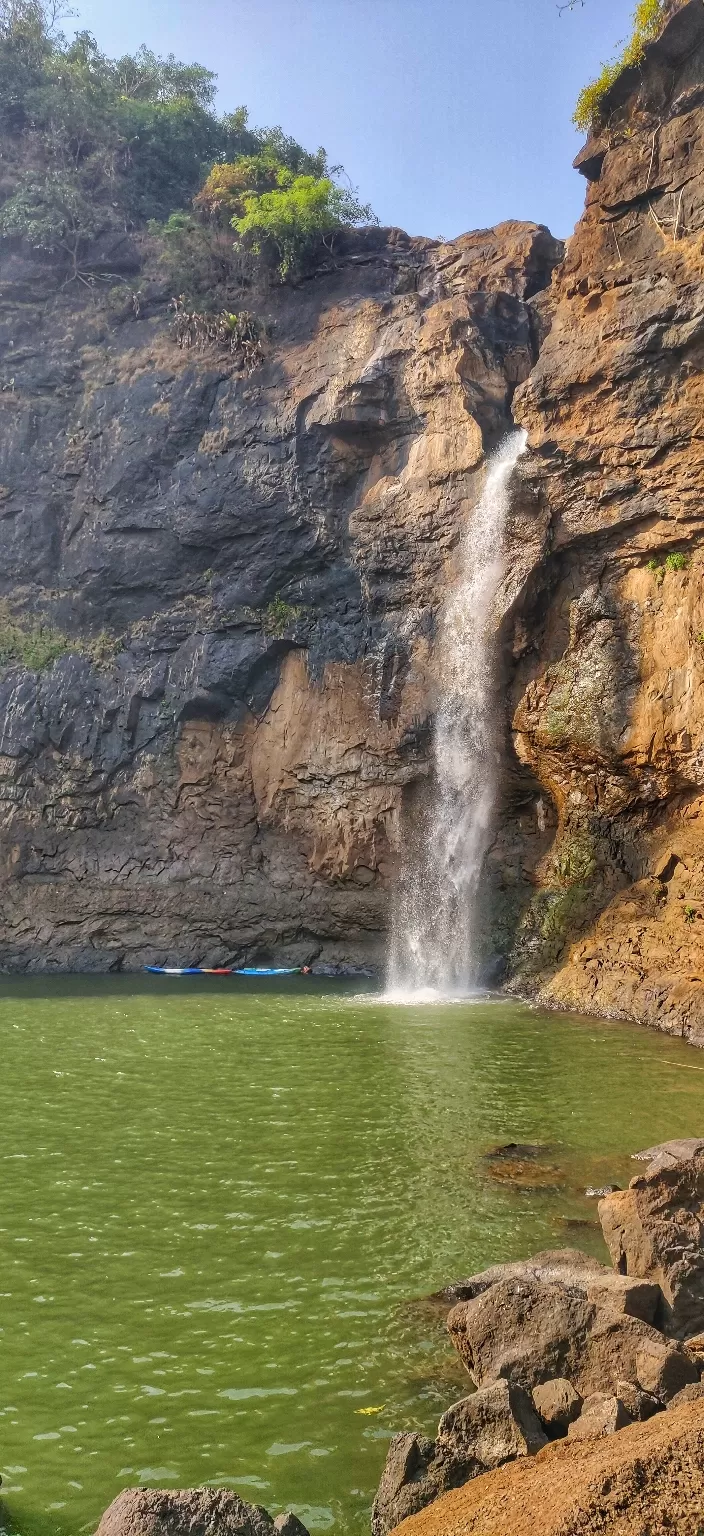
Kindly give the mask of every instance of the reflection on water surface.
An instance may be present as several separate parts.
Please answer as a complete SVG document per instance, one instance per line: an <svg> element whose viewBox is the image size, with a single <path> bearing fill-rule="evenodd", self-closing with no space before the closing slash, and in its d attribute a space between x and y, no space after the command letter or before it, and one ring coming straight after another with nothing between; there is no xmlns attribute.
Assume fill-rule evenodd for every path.
<svg viewBox="0 0 704 1536"><path fill-rule="evenodd" d="M0 1124L0 1466L6 1528L33 1533L92 1531L102 1510L123 1485L221 1482L274 1510L293 1506L314 1530L363 1531L390 1434L410 1426L432 1431L440 1412L464 1390L436 1309L418 1300L453 1277L542 1247L571 1244L604 1253L585 1185L627 1181L629 1151L672 1135L703 1134L704 1054L633 1027L536 1012L505 999L427 1008L392 1007L347 985L302 981L251 984L230 978L5 979L0 988L3 1112ZM542 1147L540 1154L486 1160L485 1153L508 1141Z"/></svg>

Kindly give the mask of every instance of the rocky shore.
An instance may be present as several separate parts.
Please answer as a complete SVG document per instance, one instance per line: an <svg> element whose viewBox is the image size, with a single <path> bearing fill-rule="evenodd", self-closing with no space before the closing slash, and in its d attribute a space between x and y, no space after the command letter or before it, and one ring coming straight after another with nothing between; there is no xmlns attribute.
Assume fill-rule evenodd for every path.
<svg viewBox="0 0 704 1536"><path fill-rule="evenodd" d="M673 1141L633 1154L642 1165L625 1190L615 1189L599 1200L599 1217L613 1268L575 1249L547 1251L452 1282L443 1293L450 1337L471 1379L471 1390L442 1415L434 1441L413 1432L397 1434L391 1443L372 1513L372 1536L387 1536L401 1526L407 1536L581 1536L609 1532L624 1536L700 1536L704 1525L704 1138ZM293 1512L272 1516L226 1489L159 1490L135 1488L123 1491L104 1514L95 1536L309 1536Z"/></svg>

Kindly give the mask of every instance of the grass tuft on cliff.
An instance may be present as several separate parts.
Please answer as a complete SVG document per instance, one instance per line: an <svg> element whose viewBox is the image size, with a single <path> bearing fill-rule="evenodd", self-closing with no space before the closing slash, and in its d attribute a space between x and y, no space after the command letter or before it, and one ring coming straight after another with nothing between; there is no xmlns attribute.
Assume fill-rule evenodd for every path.
<svg viewBox="0 0 704 1536"><path fill-rule="evenodd" d="M46 671L62 655L71 653L85 655L97 666L109 664L121 646L121 642L102 632L92 639L71 639L51 625L37 619L28 623L13 615L6 601L0 601L0 670L16 663L34 672Z"/></svg>
<svg viewBox="0 0 704 1536"><path fill-rule="evenodd" d="M588 134L599 125L605 96L623 71L642 62L644 57L646 44L658 36L672 8L667 0L640 0L633 15L633 33L623 51L617 58L605 63L598 78L584 87L579 96L573 117L574 122L578 129Z"/></svg>

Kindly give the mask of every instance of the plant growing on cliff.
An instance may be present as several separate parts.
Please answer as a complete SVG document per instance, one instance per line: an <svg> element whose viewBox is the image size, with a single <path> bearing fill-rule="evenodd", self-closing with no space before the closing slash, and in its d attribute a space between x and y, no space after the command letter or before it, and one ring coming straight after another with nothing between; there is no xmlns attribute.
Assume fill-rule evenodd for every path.
<svg viewBox="0 0 704 1536"><path fill-rule="evenodd" d="M597 79L585 86L578 97L573 120L578 129L586 133L593 131L600 121L604 99L610 89L623 71L642 62L646 44L657 36L665 21L667 13L667 0L640 0L633 15L633 33L622 53L616 58L606 63Z"/></svg>
<svg viewBox="0 0 704 1536"><path fill-rule="evenodd" d="M304 611L301 606L289 604L278 594L267 606L262 612L262 626L266 634L280 638L303 616Z"/></svg>
<svg viewBox="0 0 704 1536"><path fill-rule="evenodd" d="M666 556L665 563L666 570L673 571L680 571L686 569L688 565L688 560L686 555L681 552L671 552Z"/></svg>
<svg viewBox="0 0 704 1536"><path fill-rule="evenodd" d="M294 175L284 168L279 171L275 189L263 192L244 192L242 199L245 214L232 220L233 226L246 248L269 261L283 279L301 276L311 256L321 245L331 250L335 234L344 227L375 222L370 206L361 204L353 193L335 184L329 176Z"/></svg>
<svg viewBox="0 0 704 1536"><path fill-rule="evenodd" d="M85 655L97 666L109 664L121 648L121 641L102 631L92 638L71 639L51 624L38 619L27 622L13 614L7 602L0 601L0 669L16 663L36 672L46 670L62 655L72 653Z"/></svg>
<svg viewBox="0 0 704 1536"><path fill-rule="evenodd" d="M249 375L263 359L262 337L263 333L262 325L249 311L233 312L222 310L215 313L189 308L184 297L171 301L174 312L172 332L180 348L202 350L211 347L227 352L236 357L242 370Z"/></svg>

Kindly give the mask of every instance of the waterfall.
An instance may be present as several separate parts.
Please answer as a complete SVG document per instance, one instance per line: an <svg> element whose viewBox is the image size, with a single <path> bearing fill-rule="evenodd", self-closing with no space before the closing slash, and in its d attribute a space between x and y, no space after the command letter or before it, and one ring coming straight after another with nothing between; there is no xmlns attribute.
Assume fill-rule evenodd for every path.
<svg viewBox="0 0 704 1536"><path fill-rule="evenodd" d="M477 986L476 921L481 872L489 841L497 787L499 751L496 738L494 606L504 567L503 541L513 471L527 441L527 433L517 429L502 442L489 461L484 491L473 513L461 545L460 574L441 615L436 642L438 698L433 739L433 768L429 799L404 858L393 913L387 988L389 998L448 997L466 994Z"/></svg>

